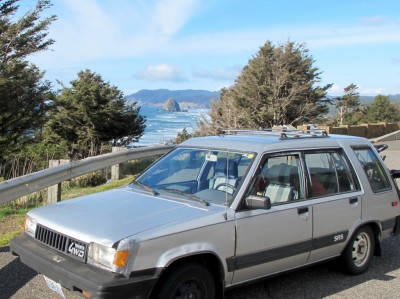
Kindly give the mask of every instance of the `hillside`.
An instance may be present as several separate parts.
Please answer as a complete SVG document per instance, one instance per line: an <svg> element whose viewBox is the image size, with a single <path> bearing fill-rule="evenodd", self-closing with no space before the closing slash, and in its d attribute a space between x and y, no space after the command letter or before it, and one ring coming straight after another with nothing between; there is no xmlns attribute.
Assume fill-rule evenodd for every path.
<svg viewBox="0 0 400 299"><path fill-rule="evenodd" d="M162 106L167 100L171 98L178 102L181 108L209 108L211 100L217 100L219 97L220 91L194 90L172 90L164 89L152 90L148 90L144 89L132 94L125 97L127 100L127 104L131 103L136 102L141 106Z"/></svg>

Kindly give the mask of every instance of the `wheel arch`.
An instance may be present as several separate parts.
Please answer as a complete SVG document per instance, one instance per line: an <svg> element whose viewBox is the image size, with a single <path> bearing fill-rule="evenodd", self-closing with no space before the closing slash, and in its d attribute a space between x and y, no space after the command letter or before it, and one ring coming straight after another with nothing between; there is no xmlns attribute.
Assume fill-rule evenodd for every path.
<svg viewBox="0 0 400 299"><path fill-rule="evenodd" d="M169 273L181 266L188 263L196 263L208 269L210 272L215 282L216 288L216 298L224 298L225 280L224 268L220 259L214 254L209 252L204 252L206 253L201 253L187 256L176 259L170 262L164 269L160 274L160 276L153 289L153 291L158 289L162 285ZM155 299L152 293L151 299Z"/></svg>
<svg viewBox="0 0 400 299"><path fill-rule="evenodd" d="M367 222L361 223L352 231L352 234L348 237L347 242L345 249L349 244L349 243L360 228L366 226L370 227L374 235L374 241L375 245L374 250L374 256L381 256L382 254L380 240L381 230L381 226L379 222L377 221L371 221Z"/></svg>

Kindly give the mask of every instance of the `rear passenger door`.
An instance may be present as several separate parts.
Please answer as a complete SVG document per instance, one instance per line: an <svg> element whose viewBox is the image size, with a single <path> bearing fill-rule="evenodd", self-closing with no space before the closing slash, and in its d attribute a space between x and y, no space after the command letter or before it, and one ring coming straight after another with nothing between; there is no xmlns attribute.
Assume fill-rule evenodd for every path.
<svg viewBox="0 0 400 299"><path fill-rule="evenodd" d="M253 177L253 182L247 191L246 196L270 197L272 205L271 209L251 209L245 206L236 213L237 236L236 255L227 260L229 271L234 271L233 284L238 283L302 265L306 263L311 249L312 227L313 211L309 200L305 199L305 187L303 173L304 168L298 153L297 154L271 155L265 157L259 166L258 171Z"/></svg>
<svg viewBox="0 0 400 299"><path fill-rule="evenodd" d="M322 259L340 254L344 248L346 239L349 237L349 233L361 220L361 193L359 185L344 153L339 150L310 151L304 152L304 157L307 168L308 176L308 196L312 199L313 207L313 250L310 256L309 262L317 261Z"/></svg>

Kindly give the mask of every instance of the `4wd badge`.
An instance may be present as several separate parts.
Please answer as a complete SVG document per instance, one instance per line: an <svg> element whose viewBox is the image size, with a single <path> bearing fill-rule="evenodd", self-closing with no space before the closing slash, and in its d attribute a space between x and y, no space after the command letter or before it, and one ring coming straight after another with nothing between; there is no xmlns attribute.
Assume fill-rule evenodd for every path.
<svg viewBox="0 0 400 299"><path fill-rule="evenodd" d="M85 246L77 243L73 241L72 240L68 248L68 252L71 254L83 259L85 255Z"/></svg>

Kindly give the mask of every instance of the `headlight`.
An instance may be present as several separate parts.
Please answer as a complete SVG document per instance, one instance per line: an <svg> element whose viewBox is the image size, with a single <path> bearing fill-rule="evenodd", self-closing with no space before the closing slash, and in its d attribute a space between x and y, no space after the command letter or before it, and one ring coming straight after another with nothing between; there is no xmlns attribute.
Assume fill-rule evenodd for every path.
<svg viewBox="0 0 400 299"><path fill-rule="evenodd" d="M35 235L37 224L37 220L29 216L26 216L25 223L25 232L30 235L34 237Z"/></svg>
<svg viewBox="0 0 400 299"><path fill-rule="evenodd" d="M112 270L114 255L116 251L114 248L107 247L96 243L92 242L89 247L88 258L88 263L93 264L106 269Z"/></svg>
<svg viewBox="0 0 400 299"><path fill-rule="evenodd" d="M126 239L122 239L118 244L116 249L113 247L109 247L93 242L90 243L89 247L88 258L87 262L89 263L111 271L123 274L127 277L130 274L139 244L138 240Z"/></svg>

